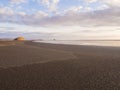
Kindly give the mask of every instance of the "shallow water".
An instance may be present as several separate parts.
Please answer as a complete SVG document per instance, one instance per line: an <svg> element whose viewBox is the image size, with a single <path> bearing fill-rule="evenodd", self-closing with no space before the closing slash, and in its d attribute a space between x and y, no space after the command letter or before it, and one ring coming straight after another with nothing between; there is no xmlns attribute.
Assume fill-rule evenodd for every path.
<svg viewBox="0 0 120 90"><path fill-rule="evenodd" d="M82 41L78 40L50 40L46 41L34 41L36 42L40 43L38 42L42 43L40 42L44 43L48 43L59 44L64 44L77 45L87 45L100 46L107 46L120 47L120 41L116 40L117 41L113 40L114 41L110 40L109 41L105 40L98 40L100 41L94 40L80 40Z"/></svg>

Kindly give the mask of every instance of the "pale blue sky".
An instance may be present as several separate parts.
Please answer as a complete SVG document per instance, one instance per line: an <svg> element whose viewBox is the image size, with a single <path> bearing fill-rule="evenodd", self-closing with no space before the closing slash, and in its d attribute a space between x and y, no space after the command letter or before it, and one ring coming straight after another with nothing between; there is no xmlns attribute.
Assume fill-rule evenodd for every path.
<svg viewBox="0 0 120 90"><path fill-rule="evenodd" d="M13 38L17 36L24 36L28 39L36 38L49 39L55 38L58 39L109 39L120 39L120 0L0 0L0 38Z"/></svg>

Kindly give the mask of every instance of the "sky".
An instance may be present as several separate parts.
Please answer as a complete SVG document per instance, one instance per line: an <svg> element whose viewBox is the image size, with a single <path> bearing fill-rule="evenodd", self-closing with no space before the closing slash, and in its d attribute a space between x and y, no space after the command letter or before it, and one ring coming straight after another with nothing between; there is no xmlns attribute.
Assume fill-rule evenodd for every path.
<svg viewBox="0 0 120 90"><path fill-rule="evenodd" d="M0 0L0 38L14 38L18 36L23 36L27 39L39 39L50 40L56 38L54 39L63 40L75 40L96 39L120 39L120 0Z"/></svg>

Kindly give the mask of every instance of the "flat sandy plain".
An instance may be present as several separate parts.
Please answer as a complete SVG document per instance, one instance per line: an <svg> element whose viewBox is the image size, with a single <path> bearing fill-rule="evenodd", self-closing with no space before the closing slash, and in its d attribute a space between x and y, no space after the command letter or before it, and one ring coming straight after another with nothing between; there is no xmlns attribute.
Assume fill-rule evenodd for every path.
<svg viewBox="0 0 120 90"><path fill-rule="evenodd" d="M20 42L16 41L0 41L0 90L120 90L120 47L107 47L93 46L71 45L50 44L40 43L36 43L29 41Z"/></svg>

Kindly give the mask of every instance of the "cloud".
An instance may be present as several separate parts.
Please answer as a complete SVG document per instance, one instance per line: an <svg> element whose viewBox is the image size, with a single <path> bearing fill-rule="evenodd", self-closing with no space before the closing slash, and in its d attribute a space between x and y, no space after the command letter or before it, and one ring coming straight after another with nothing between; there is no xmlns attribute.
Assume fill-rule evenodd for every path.
<svg viewBox="0 0 120 90"><path fill-rule="evenodd" d="M120 0L101 0L102 2L108 5L114 7L112 6L116 7L120 7Z"/></svg>
<svg viewBox="0 0 120 90"><path fill-rule="evenodd" d="M0 10L0 14L3 15L13 15L14 13L14 11L9 7L1 7Z"/></svg>
<svg viewBox="0 0 120 90"><path fill-rule="evenodd" d="M69 8L64 11L66 13L76 13L80 12L83 7L81 6L73 6Z"/></svg>
<svg viewBox="0 0 120 90"><path fill-rule="evenodd" d="M57 6L60 0L37 0L37 2L40 2L38 3L45 5L43 6L47 6L48 9L52 12L56 12L57 8Z"/></svg>
<svg viewBox="0 0 120 90"><path fill-rule="evenodd" d="M86 10L85 9L85 8L81 6L73 6L65 10L64 13L50 16L49 13L47 13L43 11L40 10L34 13L30 14L29 14L25 12L19 11L21 12L14 12L12 8L8 7L4 7L0 8L0 18L1 16L0 22L8 22L26 25L38 26L42 27L46 26L78 26L87 27L108 26L119 26L120 24L120 7L115 7L116 6L115 3L120 2L116 0L116 1L113 0L113 2L115 6L113 7L109 7L109 8L104 4L100 7L94 11L92 11L92 8L87 7L87 8L86 12L81 12L82 9ZM40 2L41 3L50 7L53 5L52 7L55 7L53 10L53 11L56 10L57 5L59 2L59 0L39 0ZM101 0L105 3L110 3L108 0ZM15 1L24 2L20 0L15 0L14 3ZM91 0L89 1L92 2ZM23 0L25 1L27 0Z"/></svg>
<svg viewBox="0 0 120 90"><path fill-rule="evenodd" d="M18 12L18 15L23 17L27 15L25 12Z"/></svg>
<svg viewBox="0 0 120 90"><path fill-rule="evenodd" d="M109 9L109 6L105 5L107 4L104 4L100 5L100 6L95 9L97 10L102 10Z"/></svg>
<svg viewBox="0 0 120 90"><path fill-rule="evenodd" d="M10 0L10 3L14 4L18 4L25 3L29 0Z"/></svg>
<svg viewBox="0 0 120 90"><path fill-rule="evenodd" d="M15 36L21 34L27 35L31 37L33 36L35 37L54 38L72 39L81 38L94 38L98 37L100 38L104 36L106 37L107 35L111 37L114 35L115 36L119 36L120 30L120 1L118 0L83 0L89 3L84 3L84 5L81 4L67 5L62 8L58 7L59 2L62 3L61 0L9 0L12 6L12 8L10 5L6 6L4 5L0 7L0 23L4 23L6 24L4 26L1 24L0 31L0 35L4 37L7 32L9 36L11 31L11 36ZM40 6L31 7L23 5L21 4L29 2L28 6L29 5L38 5ZM15 9L15 7L19 7L21 9ZM58 11L58 14L54 13ZM8 23L12 24L8 26ZM35 1L34 3L32 2Z"/></svg>
<svg viewBox="0 0 120 90"><path fill-rule="evenodd" d="M86 2L91 3L97 2L101 2L111 7L120 7L120 0L85 0Z"/></svg>
<svg viewBox="0 0 120 90"><path fill-rule="evenodd" d="M119 26L120 24L120 8L110 8L108 9L95 11L87 12L81 12L75 13L77 12L66 13L63 15L56 15L51 17L46 13L42 11L37 11L36 13L32 14L27 14L23 12L15 14L12 14L12 12L7 12L1 9L0 10L0 15L1 19L0 22L9 22L21 24L36 26L77 26L75 25L79 26L83 26L84 28L84 26L88 27L92 26L96 27L97 26Z"/></svg>
<svg viewBox="0 0 120 90"><path fill-rule="evenodd" d="M91 3L98 1L96 0L85 0L86 2Z"/></svg>
<svg viewBox="0 0 120 90"><path fill-rule="evenodd" d="M14 27L0 27L0 29L5 30L14 30L16 28Z"/></svg>
<svg viewBox="0 0 120 90"><path fill-rule="evenodd" d="M35 19L33 18L34 16L31 17L24 21L26 22L24 23L37 25L40 26L38 25L43 26L53 26L57 25L59 26L66 25L70 26L68 25L72 26L71 25L75 26L73 25L84 26L102 26L106 25L107 26L112 26L110 25L115 26L113 25L119 26L120 24L120 11L119 13L120 9L119 8L115 9L117 8L110 8L112 9L100 10L101 11L87 12L83 13L83 12L76 13L72 12L71 13L67 13L61 16L62 15L57 15L52 17L48 17L47 15L47 17L43 16L42 18L40 17L40 19ZM31 21L35 23L32 23L28 20L33 20ZM41 16L43 15L39 15Z"/></svg>

